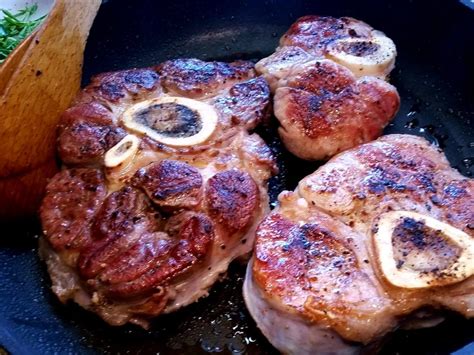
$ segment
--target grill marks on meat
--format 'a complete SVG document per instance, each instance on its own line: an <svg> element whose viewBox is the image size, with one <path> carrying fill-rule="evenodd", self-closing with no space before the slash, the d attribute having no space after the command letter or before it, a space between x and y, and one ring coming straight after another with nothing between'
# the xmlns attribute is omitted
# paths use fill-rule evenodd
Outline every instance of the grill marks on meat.
<svg viewBox="0 0 474 355"><path fill-rule="evenodd" d="M473 239L472 222L474 218L474 182L451 168L443 154L423 139L406 135L389 135L336 156L318 170L301 181L295 192L284 192L279 196L280 204L260 225L257 231L255 251L244 286L244 297L252 315L267 313L274 317L271 323L255 319L271 342L284 352L294 352L300 345L303 353L318 353L321 344L310 339L300 344L293 343L293 334L311 330L314 339L323 339L322 333L333 331L334 340L325 339L324 348L334 348L338 353L357 351L345 341L351 341L366 344L376 341L399 325L402 320L423 307L446 308L459 312L468 318L473 316L474 280L471 276L446 286L419 288L395 286L382 271L375 244L382 218L390 211L406 211L432 217L464 232ZM460 246L444 236L441 232L409 218L404 218L394 229L391 243L398 269L408 268L422 272L428 272L443 280L444 272L461 254ZM281 324L280 330L271 329L271 324Z"/></svg>
<svg viewBox="0 0 474 355"><path fill-rule="evenodd" d="M259 195L257 185L249 174L238 170L229 170L215 175L207 182L206 198L210 214L218 223L222 225L232 234L245 229L253 218L259 204Z"/></svg>
<svg viewBox="0 0 474 355"><path fill-rule="evenodd" d="M259 136L247 132L267 117L269 102L269 89L264 79L256 77L250 62L221 63L187 59L177 59L152 68L101 74L94 78L78 97L74 106L64 113L59 127L58 148L62 160L68 168L52 179L40 211L47 242L42 244L41 253L47 262L53 283L53 290L63 302L72 299L85 308L94 311L110 324L121 325L130 322L147 327L149 319L162 313L168 313L189 304L206 295L209 289L225 272L231 260L250 253L258 220L268 211L267 181L277 168L270 150ZM218 117L217 127L208 140L193 146L176 147L159 143L128 128L121 123L123 113L138 102L159 98L164 95L193 98L210 105ZM119 165L105 167L104 155L128 134L133 134L139 142L132 154ZM71 168L71 166L99 168Z"/></svg>

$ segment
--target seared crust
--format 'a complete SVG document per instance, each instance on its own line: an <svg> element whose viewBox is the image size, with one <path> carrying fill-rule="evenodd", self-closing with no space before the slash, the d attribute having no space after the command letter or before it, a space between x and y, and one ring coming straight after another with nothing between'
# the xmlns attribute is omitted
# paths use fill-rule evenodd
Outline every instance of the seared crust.
<svg viewBox="0 0 474 355"><path fill-rule="evenodd" d="M259 77L245 82L236 84L231 87L227 96L217 98L215 101L216 108L220 111L223 117L222 120L229 126L243 126L250 130L254 128L268 117L269 111L270 92L269 87L265 79Z"/></svg>
<svg viewBox="0 0 474 355"><path fill-rule="evenodd" d="M132 298L157 293L163 296L167 280L177 276L185 270L203 258L208 252L214 236L212 221L203 214L189 214L183 221L177 234L171 238L165 233L156 231L158 224L143 225L140 229L140 234L126 233L117 235L117 239L109 239L108 243L95 243L91 249L82 255L78 265L82 277L86 278L89 285L96 289L100 289L106 295L113 298Z"/></svg>
<svg viewBox="0 0 474 355"><path fill-rule="evenodd" d="M219 112L219 124L214 135L203 145L206 150L206 143L212 143L232 134L228 130L233 127L248 129L253 129L267 117L268 113L270 92L267 84L263 78L255 78L255 73L252 62L239 61L231 63L201 61L197 59L178 59L169 61L153 68L134 69L97 75L92 81L78 96L74 105L63 114L59 128L58 151L61 158L66 164L85 165L97 165L104 157L104 153L123 137L123 131L118 126L121 115L131 105L143 100L155 98L167 94L206 100ZM152 141L148 146L156 150L165 149L179 153L200 148L194 147L185 149L166 147L159 143ZM144 141L151 140L145 136Z"/></svg>
<svg viewBox="0 0 474 355"><path fill-rule="evenodd" d="M114 116L110 109L105 106L99 102L95 101L84 103L79 103L75 105L68 109L62 114L60 122L60 129L64 128L71 125L80 123L85 122L92 124L104 126L110 125L114 123Z"/></svg>
<svg viewBox="0 0 474 355"><path fill-rule="evenodd" d="M282 304L285 312L302 314L312 322L322 322L331 327L341 334L347 335L346 339L364 341L377 334L379 325L371 325L369 321L362 331L352 328L353 317L358 321L369 320L380 312L387 311L389 303L384 300L383 295L361 265L362 261L353 251L354 246L352 239L357 236L345 226L334 222L315 211L311 211L312 216L303 224L289 219L286 214L273 213L261 223L257 232L257 243L252 268L254 281L261 286L269 299Z"/></svg>
<svg viewBox="0 0 474 355"><path fill-rule="evenodd" d="M157 259L152 263L152 267L138 278L120 285L115 284L109 288L108 292L111 296L126 297L132 297L142 293L151 291L158 288L170 278L177 276L192 265L202 260L210 248L214 236L212 223L207 216L201 214L190 216L184 223L179 232L177 237L166 254L159 255Z"/></svg>
<svg viewBox="0 0 474 355"><path fill-rule="evenodd" d="M271 89L275 92L274 101L275 114L281 125L279 133L287 149L300 158L310 160L319 160L326 159L342 151L372 140L381 135L383 129L393 118L398 110L400 100L394 87L384 81L394 66L396 54L395 45L388 37L361 21L346 17L338 18L318 16L306 16L297 20L280 40L280 45L272 55L259 61L256 65L256 70L269 81Z"/></svg>
<svg viewBox="0 0 474 355"><path fill-rule="evenodd" d="M416 137L400 135L383 136L372 144L363 145L358 149L349 152L321 168L318 173L307 177L300 182L299 189L300 193L330 214L350 215L351 220L369 225L378 213L401 209L412 210L416 208L417 212L430 214L468 233L472 233L472 220L474 220L474 202L472 198L474 186L472 179L464 178L449 167L449 163L437 150L424 140ZM337 181L345 181L344 185L340 185L336 188Z"/></svg>
<svg viewBox="0 0 474 355"><path fill-rule="evenodd" d="M385 126L393 117L398 110L399 102L399 97L390 85L379 81L373 82L365 80L355 85L347 88L338 95L327 94L323 96L312 95L304 91L288 88L277 89L276 100L276 109L279 114L281 122L297 125L303 134L311 138L323 137L336 133L346 137L350 145L354 145L351 141L365 141L372 140L379 136ZM283 129L287 125L283 124Z"/></svg>
<svg viewBox="0 0 474 355"><path fill-rule="evenodd" d="M274 53L268 57L261 59L255 66L257 72L261 74L266 80L268 82L272 92L274 92L278 86L278 80L288 77L288 76L293 66L294 67L306 63L314 59L314 56L299 47L291 46L286 46L276 49L275 53Z"/></svg>
<svg viewBox="0 0 474 355"><path fill-rule="evenodd" d="M77 99L78 102L88 102L92 99L107 103L111 102L116 103L120 100L129 96L133 97L143 93L157 90L160 84L160 80L159 76L154 68L140 68L115 72L111 72L100 74L92 78L92 82L84 89L82 93Z"/></svg>
<svg viewBox="0 0 474 355"><path fill-rule="evenodd" d="M113 113L101 103L97 101L84 103L79 103L73 106L64 112L61 118L58 133L58 152L61 160L67 164L78 165L97 165L103 157L106 151L120 140L126 133L120 128L115 126L115 119Z"/></svg>
<svg viewBox="0 0 474 355"><path fill-rule="evenodd" d="M356 81L354 76L350 70L329 60L319 60L308 63L303 67L297 68L292 71L291 75L286 78L286 86L296 89L306 91L315 95L323 97L328 94L338 94Z"/></svg>
<svg viewBox="0 0 474 355"><path fill-rule="evenodd" d="M114 192L107 197L92 224L91 232L94 242L89 248L84 249L78 261L78 267L80 275L85 278L90 278L94 277L103 269L108 266L107 263L121 252L126 250L129 246L126 242L138 237L145 230L152 229L153 221L153 211L144 194L137 190L130 187L124 187L121 190Z"/></svg>
<svg viewBox="0 0 474 355"><path fill-rule="evenodd" d="M361 21L348 17L343 17L339 18L309 15L299 18L289 29L280 40L280 46L295 46L303 48L318 57L323 56L328 45L332 42L338 39L350 37L369 37L373 28Z"/></svg>
<svg viewBox="0 0 474 355"><path fill-rule="evenodd" d="M126 102L161 91L158 74L152 69L133 69L124 71L101 74L93 78L91 83L76 97L76 104L67 110L62 116L59 127L58 146L58 152L61 159L64 163L74 165L98 165L104 157L105 152L121 140L127 134L124 130L117 126L118 116L120 112L120 101Z"/></svg>
<svg viewBox="0 0 474 355"><path fill-rule="evenodd" d="M195 98L201 97L205 95L211 96L224 85L231 85L236 82L252 78L254 75L253 65L249 62L239 61L231 63L215 62L206 62L196 59L178 59L165 62L159 66L159 71L162 78L162 84L165 89L172 92L186 97Z"/></svg>
<svg viewBox="0 0 474 355"><path fill-rule="evenodd" d="M465 179L467 180L457 181L454 180L446 183L438 195L434 195L430 197L432 203L442 208L446 211L445 218L455 225L462 226L462 229L467 233L472 234L474 229L474 201L472 197L474 190L474 184L472 179Z"/></svg>
<svg viewBox="0 0 474 355"><path fill-rule="evenodd" d="M396 90L393 86L379 79L366 77L353 82L351 85L341 88L341 83L347 83L349 75L345 73L331 84L313 86L305 81L297 80L291 83L298 87L310 88L311 92L290 87L284 87L277 89L275 97L275 114L281 124L280 133L285 144L290 151L301 158L308 159L324 159L344 150L376 138L381 135L384 127L393 119L399 108L400 99ZM309 70L316 78L319 72L315 70ZM331 79L320 79L326 82ZM316 92L321 94L312 94Z"/></svg>
<svg viewBox="0 0 474 355"><path fill-rule="evenodd" d="M58 251L80 248L88 245L90 241L89 225L100 207L106 195L106 188L103 174L99 170L93 169L72 169L65 170L55 175L46 188L46 196L43 201L40 210L40 215L45 236L54 249Z"/></svg>
<svg viewBox="0 0 474 355"><path fill-rule="evenodd" d="M163 161L151 164L137 171L133 179L133 184L142 188L153 202L162 207L182 208L195 206L200 202L202 193L201 189L202 185L202 178L198 170L186 163L172 160L163 160Z"/></svg>
<svg viewBox="0 0 474 355"><path fill-rule="evenodd" d="M43 203L41 215L47 241L41 248L53 281L53 290L63 302L72 299L82 306L95 312L111 324L116 325L132 322L146 327L149 318L176 310L206 295L208 288L221 277L232 260L250 252L257 221L268 209L267 181L276 170L274 158L262 139L255 134L249 135L247 130L254 128L267 116L270 92L264 79L254 77L253 65L248 62L223 63L215 62L207 63L192 58L167 62L154 68L129 70L98 75L78 97L75 105L64 113L59 129L58 148L62 160L69 166L96 166L102 170L82 169L67 169L52 179ZM216 113L216 125L210 137L197 145L178 147L161 143L122 124L124 112L136 103L159 98L165 95L199 98L208 113ZM204 190L216 198L213 202L203 197Z"/></svg>
<svg viewBox="0 0 474 355"><path fill-rule="evenodd" d="M405 135L389 135L338 155L316 171L302 180L295 192L284 192L279 196L280 204L260 225L257 232L252 273L255 283L269 303L286 313L297 315L303 321L334 330L344 339L366 344L375 340L397 327L401 319L423 307L446 308L459 312L467 317L473 317L474 278L470 276L451 285L423 288L398 287L390 283L382 271L375 249L375 242L381 218L390 211L407 211L429 216L460 230L473 238L474 202L474 182L452 169L442 153L422 138ZM459 253L459 249L440 237L440 231L431 230L406 218L399 229L395 230L392 242L396 258L422 261L420 268L432 269L443 278L443 270Z"/></svg>
<svg viewBox="0 0 474 355"><path fill-rule="evenodd" d="M58 139L58 152L61 159L64 163L72 165L91 165L100 163L106 152L108 150L120 141L127 134L124 130L118 127L97 125L85 122L79 122L66 127L62 131Z"/></svg>
<svg viewBox="0 0 474 355"><path fill-rule="evenodd" d="M116 239L131 233L136 229L138 225L143 223L148 224L150 219L149 217L153 212L151 205L144 194L129 186L127 186L108 195L92 224L92 235L95 241L107 241Z"/></svg>
<svg viewBox="0 0 474 355"><path fill-rule="evenodd" d="M248 226L254 215L259 204L259 194L257 185L249 174L236 170L229 170L217 174L208 180L206 188L206 199L210 215L220 224L224 226L231 234L241 231Z"/></svg>

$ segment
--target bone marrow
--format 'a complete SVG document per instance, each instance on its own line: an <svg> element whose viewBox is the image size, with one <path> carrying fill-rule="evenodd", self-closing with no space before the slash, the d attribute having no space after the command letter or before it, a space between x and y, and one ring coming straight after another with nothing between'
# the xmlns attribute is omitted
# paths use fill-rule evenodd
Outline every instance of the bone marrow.
<svg viewBox="0 0 474 355"><path fill-rule="evenodd" d="M474 241L471 236L461 230L428 216L413 212L403 211L394 211L382 215L378 224L377 231L373 237L379 265L385 278L392 284L398 287L411 288L422 288L447 285L460 282L474 274Z"/></svg>
<svg viewBox="0 0 474 355"><path fill-rule="evenodd" d="M140 141L136 136L132 135L127 135L125 137L109 150L106 153L104 159L104 165L108 168L114 168L120 166L120 165L129 163L134 157L138 150Z"/></svg>
<svg viewBox="0 0 474 355"><path fill-rule="evenodd" d="M210 105L206 103L191 99L178 97L161 97L163 98L154 99L141 102L133 106L124 112L122 119L125 126L133 131L144 134L157 141L172 146L191 146L205 142L213 133L216 128L218 120L218 116L216 110Z"/></svg>
<svg viewBox="0 0 474 355"><path fill-rule="evenodd" d="M384 35L378 34L369 39L351 37L337 40L328 46L327 54L327 58L332 60L348 68L358 77L369 75L378 77L384 79L394 69L396 54L396 47L392 40Z"/></svg>

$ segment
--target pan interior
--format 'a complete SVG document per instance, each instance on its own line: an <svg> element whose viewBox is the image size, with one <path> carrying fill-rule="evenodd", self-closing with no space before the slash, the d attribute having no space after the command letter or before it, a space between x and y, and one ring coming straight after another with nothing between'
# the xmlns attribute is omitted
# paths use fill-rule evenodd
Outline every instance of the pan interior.
<svg viewBox="0 0 474 355"><path fill-rule="evenodd" d="M459 2L448 2L433 7L428 2L398 1L278 1L171 1L167 2L108 0L101 8L91 33L85 55L84 85L94 73L153 65L168 59L182 57L195 57L206 60L259 59L273 52L279 38L299 16L310 14L356 17L383 31L395 41L399 54L390 82L398 88L402 101L401 108L394 122L386 129L386 133L407 133L426 137L445 151L450 163L466 176L474 174L474 65L474 11ZM209 297L179 312L158 318L148 332L132 326L117 328L108 327L97 317L73 305L61 305L49 290L49 279L43 264L37 256L37 236L41 229L36 221L16 221L3 226L0 242L0 343L12 353L64 353L191 354L213 352L261 354L277 353L260 333L245 308L241 295L244 266L236 264L231 267L228 278L214 287ZM474 353L474 323L453 315L447 315L448 320L431 329L410 331L397 331L382 347L382 354ZM281 173L270 181L272 203L282 189L293 189L301 178L315 170L320 164L303 162L293 157L282 148L273 125L258 130L278 157Z"/></svg>

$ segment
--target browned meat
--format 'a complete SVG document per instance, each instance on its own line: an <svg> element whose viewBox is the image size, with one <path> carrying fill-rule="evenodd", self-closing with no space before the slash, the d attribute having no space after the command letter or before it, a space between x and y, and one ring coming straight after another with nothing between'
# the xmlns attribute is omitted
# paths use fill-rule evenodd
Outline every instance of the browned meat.
<svg viewBox="0 0 474 355"><path fill-rule="evenodd" d="M86 103L79 103L66 110L62 115L60 125L60 130L75 123L80 123L85 122L90 124L99 125L109 125L114 123L114 117L111 111L107 107L100 103L95 101L93 101Z"/></svg>
<svg viewBox="0 0 474 355"><path fill-rule="evenodd" d="M374 29L362 21L347 17L338 18L318 16L304 16L296 21L280 39L280 44L275 53L261 60L256 64L256 68L269 82L272 90L276 90L276 82L287 75L292 68L316 59L329 59L350 69L356 77L367 76L373 76L385 79L394 67L396 52L395 44L383 33Z"/></svg>
<svg viewBox="0 0 474 355"><path fill-rule="evenodd" d="M93 78L91 83L86 87L76 100L78 103L83 102L97 102L105 104L107 107L111 102L116 104L127 99L141 99L148 94L156 95L161 90L160 83L160 77L153 67L148 69L134 69L100 74Z"/></svg>
<svg viewBox="0 0 474 355"><path fill-rule="evenodd" d="M366 24L355 19L312 16L305 16L294 23L280 41L280 46L275 53L257 63L256 68L268 81L275 95L274 100L275 114L281 125L279 133L287 149L300 158L311 160L325 159L339 152L379 137L383 129L393 118L398 110L400 100L397 91L393 86L378 78L385 78L393 68L396 52L393 42L380 32L374 30Z"/></svg>
<svg viewBox="0 0 474 355"><path fill-rule="evenodd" d="M311 160L328 158L342 151L377 138L381 135L384 128L393 118L398 110L400 100L396 89L391 85L379 79L367 77L356 80L352 76L350 85L345 85L349 80L350 71L344 72L343 68L334 63L322 62L315 68L310 66L295 78L290 79L287 87L277 88L274 100L274 106L275 114L281 125L279 133L287 149L300 158ZM333 67L335 76L328 75L328 68L321 70L320 67Z"/></svg>
<svg viewBox="0 0 474 355"><path fill-rule="evenodd" d="M298 67L298 69L293 69L290 75L286 76L281 82L280 87L288 87L309 92L311 94L323 97L328 94L338 94L340 93L349 86L354 84L356 81L354 76L348 69L329 60L321 60L317 61L312 61L310 65Z"/></svg>
<svg viewBox="0 0 474 355"><path fill-rule="evenodd" d="M178 59L165 62L159 67L159 71L162 77L163 87L167 90L191 98L198 98L203 96L212 95L221 90L225 87L229 87L244 80L254 76L253 66L250 62L238 61L233 63L213 62L206 62L196 59Z"/></svg>
<svg viewBox="0 0 474 355"><path fill-rule="evenodd" d="M141 187L152 201L156 204L162 207L183 208L189 206L197 206L201 200L202 194L202 177L197 169L185 163L173 160L164 160L149 165L137 171L134 177L134 184Z"/></svg>
<svg viewBox="0 0 474 355"><path fill-rule="evenodd" d="M92 219L104 201L106 194L106 189L104 177L101 171L94 169L70 169L61 172L54 176L47 187L46 195L40 210L40 215L44 231L48 233L49 242L59 251L63 251L74 250L90 243L90 234L89 230Z"/></svg>
<svg viewBox="0 0 474 355"><path fill-rule="evenodd" d="M58 148L62 160L68 164L95 165L102 159L105 153L114 143L123 138L120 119L126 109L142 101L160 97L165 94L197 98L211 105L217 111L219 122L210 139L205 144L212 143L214 137L219 141L227 132L229 127L238 126L241 130L243 125L248 129L253 129L268 116L269 90L264 78L251 79L256 75L250 62L223 63L219 62L205 62L195 59L177 59L149 69L137 69L101 74L93 78L91 84L85 88L76 100L76 104L65 112L61 121ZM190 149L195 150L200 148L193 144Z"/></svg>
<svg viewBox="0 0 474 355"><path fill-rule="evenodd" d="M326 53L328 45L336 40L346 38L370 38L373 32L373 28L361 21L348 17L337 18L320 16L308 15L298 19L280 39L280 46L294 46L302 48L317 57L322 57Z"/></svg>
<svg viewBox="0 0 474 355"><path fill-rule="evenodd" d="M221 225L231 234L246 228L250 222L254 219L256 208L259 204L258 187L249 174L238 170L229 170L215 175L207 182L206 197L207 203L210 213L220 226Z"/></svg>
<svg viewBox="0 0 474 355"><path fill-rule="evenodd" d="M474 317L474 235L472 223L474 219L474 181L464 177L450 167L443 154L421 138L404 135L389 135L336 156L314 173L303 179L294 192L284 192L279 196L280 205L262 222L257 231L256 248L245 279L244 294L248 308L262 331L276 348L285 353L304 354L359 353L361 345L373 344L420 310L444 308L456 311L467 317Z"/></svg>
<svg viewBox="0 0 474 355"><path fill-rule="evenodd" d="M241 83L236 84L230 88L228 95L216 98L214 103L222 115L222 119L228 125L244 125L248 130L253 129L268 116L269 102L269 90L267 82L263 78L260 77Z"/></svg>
<svg viewBox="0 0 474 355"><path fill-rule="evenodd" d="M53 282L53 290L62 301L73 300L85 308L95 312L113 326L129 322L147 326L149 319L162 313L169 313L206 295L208 288L222 276L231 261L250 252L257 223L268 210L267 181L275 171L275 164L269 149L258 135L247 133L267 117L269 102L269 89L264 79L256 78L251 64L247 62L226 63L212 62L208 63L193 59L178 59L152 68L102 74L94 78L78 97L75 105L64 114L59 130L59 151L66 169L52 179L41 208L41 216L44 232L40 248Z"/></svg>
<svg viewBox="0 0 474 355"><path fill-rule="evenodd" d="M114 127L110 125L97 125L85 122L76 122L71 125L64 128L58 138L58 153L64 163L72 165L76 164L83 165L96 165L100 163L107 150L108 150L126 136L125 131L119 127Z"/></svg>
<svg viewBox="0 0 474 355"><path fill-rule="evenodd" d="M92 239L88 246L81 251L81 255L78 262L79 271L82 277L89 279L95 277L102 269L107 268L110 261L130 247L130 242L138 238L143 232L148 230L153 231L153 209L144 194L128 186L110 194L106 199L97 213L93 221L90 231Z"/></svg>

